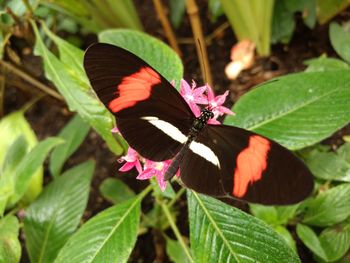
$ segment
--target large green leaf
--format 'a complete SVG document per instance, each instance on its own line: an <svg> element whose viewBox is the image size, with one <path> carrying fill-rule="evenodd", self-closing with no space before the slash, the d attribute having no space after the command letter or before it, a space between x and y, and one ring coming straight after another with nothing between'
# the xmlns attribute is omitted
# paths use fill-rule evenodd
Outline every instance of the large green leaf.
<svg viewBox="0 0 350 263"><path fill-rule="evenodd" d="M289 247L281 237L263 222L231 206L225 204L215 199L188 191L190 231L191 248L195 262L280 262L300 262L294 251Z"/></svg>
<svg viewBox="0 0 350 263"><path fill-rule="evenodd" d="M350 70L338 70L340 71L300 73L293 74L270 81L263 85L247 93L234 105L233 110L237 115L226 117L225 123L251 130L271 138L291 149L299 149L316 143L324 139L345 125L350 122L350 109L349 105L350 97Z"/></svg>
<svg viewBox="0 0 350 263"><path fill-rule="evenodd" d="M320 226L329 226L340 222L346 219L350 214L350 183L344 183L321 193L315 198L307 202L306 209L303 220L303 223L311 225Z"/></svg>
<svg viewBox="0 0 350 263"><path fill-rule="evenodd" d="M62 129L58 135L61 138L66 142L61 145L57 146L53 151L50 157L50 168L51 174L55 177L59 175L63 166L64 162L69 158L80 145L85 138L89 130L90 126L79 117L79 115L77 115L71 119L69 123Z"/></svg>
<svg viewBox="0 0 350 263"><path fill-rule="evenodd" d="M47 49L40 35L37 27L34 22L31 22L36 36L35 54L39 55L43 58L45 73L46 77L53 82L66 101L71 111L77 111L81 117L91 125L102 137L105 140L111 151L118 155L122 153L123 149L112 135L111 130L114 126L114 118L98 100L89 87L85 74L82 74L81 67L77 66L77 63L69 63L73 60L67 60L69 56L81 58L84 51L79 50L63 40L58 41L57 37L52 39L60 46L64 44L64 47L60 47L61 52L69 52L68 55L61 55L64 61L59 59ZM72 70L76 71L73 74Z"/></svg>
<svg viewBox="0 0 350 263"><path fill-rule="evenodd" d="M349 63L350 63L350 44L349 46L350 40L350 30L346 30L344 25L343 27L338 24L334 22L330 24L329 32L330 36L330 40L333 47L339 56L343 59ZM346 26L349 27L349 24Z"/></svg>
<svg viewBox="0 0 350 263"><path fill-rule="evenodd" d="M158 71L169 81L175 80L176 87L178 87L183 74L183 66L181 61L177 54L168 46L159 40L144 33L136 31L124 29L112 29L104 31L99 34L99 38L100 42L113 44L128 50L143 59Z"/></svg>
<svg viewBox="0 0 350 263"><path fill-rule="evenodd" d="M141 207L140 206L141 197L137 196L124 202L107 209L97 215L84 224L68 241L59 254L54 263L84 263L127 262L129 256L136 241L138 227L139 225Z"/></svg>
<svg viewBox="0 0 350 263"><path fill-rule="evenodd" d="M15 181L14 189L14 193L9 200L9 204L13 205L20 200L26 191L30 183L31 178L33 177L35 173L43 163L47 156L50 150L54 147L63 142L58 138L50 137L38 143L23 159L17 168L15 172L14 183Z"/></svg>
<svg viewBox="0 0 350 263"><path fill-rule="evenodd" d="M24 224L24 228L26 236L26 245L28 253L32 262L42 263L43 262L53 262L61 248L76 229L84 212L88 199L91 179L94 171L94 164L91 160L72 168L59 177L48 185L36 201L27 209Z"/></svg>
<svg viewBox="0 0 350 263"><path fill-rule="evenodd" d="M10 215L5 217L0 220L0 262L7 263L17 263L20 261L21 253L21 245L18 239L19 231L19 224L18 219L14 216Z"/></svg>
<svg viewBox="0 0 350 263"><path fill-rule="evenodd" d="M0 141L0 168L4 163L4 159L9 150L9 148L20 135L24 136L28 145L27 152L31 149L37 144L37 140L36 136L34 132L27 121L24 116L24 112L22 110L11 113L0 120L0 137L2 138ZM23 197L23 201L26 203L30 203L33 200L39 195L42 190L43 178L43 170L40 165L35 172L31 179L28 187ZM13 173L11 177L11 181L14 175Z"/></svg>

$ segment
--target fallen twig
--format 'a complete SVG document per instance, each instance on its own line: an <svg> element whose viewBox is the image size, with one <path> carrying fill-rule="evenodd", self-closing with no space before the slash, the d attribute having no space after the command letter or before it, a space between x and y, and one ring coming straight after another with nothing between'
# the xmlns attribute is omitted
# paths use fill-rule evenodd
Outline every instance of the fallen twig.
<svg viewBox="0 0 350 263"><path fill-rule="evenodd" d="M10 71L17 75L21 78L25 80L31 84L35 87L39 89L49 95L61 101L65 101L63 97L58 93L52 89L48 87L25 72L19 69L13 65L9 63L4 61L5 60L0 60L0 65L4 66L6 68Z"/></svg>

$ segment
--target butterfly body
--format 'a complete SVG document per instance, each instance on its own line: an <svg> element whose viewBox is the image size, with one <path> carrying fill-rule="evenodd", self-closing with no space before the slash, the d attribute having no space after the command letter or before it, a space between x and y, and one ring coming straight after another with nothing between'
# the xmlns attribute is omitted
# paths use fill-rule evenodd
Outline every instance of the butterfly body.
<svg viewBox="0 0 350 263"><path fill-rule="evenodd" d="M84 59L84 66L92 86L98 97L115 116L118 129L130 146L142 156L153 161L173 160L165 175L165 179L171 178L179 168L181 180L185 186L198 192L218 197L229 197L256 203L269 204L292 204L301 201L311 193L313 188L313 177L305 164L292 153L277 143L261 135L236 127L224 125L214 125L207 122L214 116L212 108L204 108L197 119L189 106L172 85L159 73L143 60L126 50L112 45L99 43L92 46L87 50Z"/></svg>
<svg viewBox="0 0 350 263"><path fill-rule="evenodd" d="M214 116L213 112L209 109L208 108L204 108L201 113L201 115L194 120L193 125L190 130L188 135L188 139L178 153L174 158L171 163L164 176L164 180L168 180L172 178L176 173L178 170L183 157L185 153L189 150L189 146L192 141L195 140L198 135L205 126L207 124L208 120L213 118Z"/></svg>

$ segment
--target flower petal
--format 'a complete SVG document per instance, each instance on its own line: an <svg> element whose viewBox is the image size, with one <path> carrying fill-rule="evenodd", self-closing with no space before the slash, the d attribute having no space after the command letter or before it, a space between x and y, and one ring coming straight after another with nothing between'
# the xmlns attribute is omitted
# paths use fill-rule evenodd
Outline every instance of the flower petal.
<svg viewBox="0 0 350 263"><path fill-rule="evenodd" d="M136 164L128 162L124 164L119 170L119 171L124 172L131 170L135 165Z"/></svg>
<svg viewBox="0 0 350 263"><path fill-rule="evenodd" d="M141 180L146 180L151 178L156 175L156 173L155 169L149 168L150 169L146 169L136 177L136 179Z"/></svg>
<svg viewBox="0 0 350 263"><path fill-rule="evenodd" d="M166 189L167 182L165 181L164 180L164 174L160 174L160 173L156 175L156 178L159 186L162 192L163 191Z"/></svg>
<svg viewBox="0 0 350 263"><path fill-rule="evenodd" d="M181 79L180 84L180 94L183 96L188 95L192 93L192 90L190 86L187 81L186 81L183 79Z"/></svg>

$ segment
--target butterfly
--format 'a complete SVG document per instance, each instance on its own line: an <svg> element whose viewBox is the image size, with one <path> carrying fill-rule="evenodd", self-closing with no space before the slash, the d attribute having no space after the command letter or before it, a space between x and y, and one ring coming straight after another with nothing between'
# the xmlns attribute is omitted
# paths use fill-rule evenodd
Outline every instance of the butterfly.
<svg viewBox="0 0 350 263"><path fill-rule="evenodd" d="M291 152L279 144L263 136L241 128L224 125L213 125L207 123L213 116L213 109L207 107L203 109L200 116L196 117L186 102L172 85L158 72L151 66L140 58L125 49L110 44L98 43L88 47L84 57L84 67L93 89L100 100L116 118L117 126L120 132L129 145L142 156L153 161L173 160L165 175L165 179L169 179L179 170L182 183L187 187L197 192L220 198L230 198L268 205L284 205L297 203L309 196L313 189L313 176L305 164Z"/></svg>

